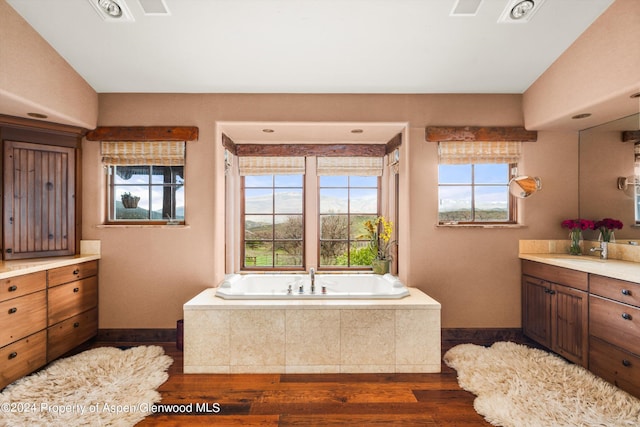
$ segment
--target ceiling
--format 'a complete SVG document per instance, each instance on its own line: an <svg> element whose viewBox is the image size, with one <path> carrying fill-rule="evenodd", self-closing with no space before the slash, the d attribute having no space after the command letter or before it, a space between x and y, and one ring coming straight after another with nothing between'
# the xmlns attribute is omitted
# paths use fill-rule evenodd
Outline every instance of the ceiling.
<svg viewBox="0 0 640 427"><path fill-rule="evenodd" d="M498 22L517 0L123 0L132 20L123 23L104 20L88 0L6 0L33 28L43 36L98 93L117 92L208 93L523 93L614 0L535 0L538 8L528 22ZM168 15L146 14L143 7L166 7ZM479 4L477 12L469 15L452 13L475 3Z"/></svg>

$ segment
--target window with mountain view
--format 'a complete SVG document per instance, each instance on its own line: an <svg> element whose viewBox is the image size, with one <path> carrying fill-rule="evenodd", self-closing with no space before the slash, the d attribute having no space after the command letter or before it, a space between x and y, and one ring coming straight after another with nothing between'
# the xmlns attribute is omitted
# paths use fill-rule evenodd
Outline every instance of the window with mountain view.
<svg viewBox="0 0 640 427"><path fill-rule="evenodd" d="M509 193L508 185L516 165L504 163L484 163L480 164L439 164L438 190L439 188L438 202L439 224L485 223L512 223L516 222L513 197Z"/></svg>

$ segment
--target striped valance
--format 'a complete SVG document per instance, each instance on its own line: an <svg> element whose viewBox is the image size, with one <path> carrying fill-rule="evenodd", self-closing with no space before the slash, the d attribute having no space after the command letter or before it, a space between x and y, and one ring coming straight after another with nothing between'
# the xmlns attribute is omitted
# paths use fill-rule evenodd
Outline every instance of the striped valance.
<svg viewBox="0 0 640 427"><path fill-rule="evenodd" d="M254 175L284 175L305 174L305 157L287 157L265 156L243 156L238 158L240 174L241 176Z"/></svg>
<svg viewBox="0 0 640 427"><path fill-rule="evenodd" d="M383 171L383 157L317 157L317 175L322 176L333 175L370 176L381 176Z"/></svg>
<svg viewBox="0 0 640 427"><path fill-rule="evenodd" d="M444 141L438 143L439 164L468 164L491 163L517 163L521 154L521 142L517 141Z"/></svg>
<svg viewBox="0 0 640 427"><path fill-rule="evenodd" d="M148 165L171 166L181 166L185 164L185 141L101 141L101 151L103 163L110 166L127 165Z"/></svg>

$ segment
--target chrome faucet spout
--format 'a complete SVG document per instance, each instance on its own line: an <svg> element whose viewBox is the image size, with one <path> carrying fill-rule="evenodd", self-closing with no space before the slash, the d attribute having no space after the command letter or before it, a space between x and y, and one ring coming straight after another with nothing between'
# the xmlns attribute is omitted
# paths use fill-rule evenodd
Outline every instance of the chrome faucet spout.
<svg viewBox="0 0 640 427"><path fill-rule="evenodd" d="M310 268L309 272L311 287L310 293L315 293L315 270L312 266L312 268Z"/></svg>
<svg viewBox="0 0 640 427"><path fill-rule="evenodd" d="M608 242L602 241L599 247L594 247L590 249L590 252L600 252L600 259L604 260L608 259Z"/></svg>

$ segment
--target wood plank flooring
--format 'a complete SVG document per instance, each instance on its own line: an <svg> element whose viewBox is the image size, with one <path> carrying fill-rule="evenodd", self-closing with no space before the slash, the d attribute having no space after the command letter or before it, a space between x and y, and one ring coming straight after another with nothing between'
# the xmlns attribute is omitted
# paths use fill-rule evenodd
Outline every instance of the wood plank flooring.
<svg viewBox="0 0 640 427"><path fill-rule="evenodd" d="M435 374L184 374L182 352L177 350L175 343L148 343L162 346L175 361L169 369L169 380L158 389L162 396L161 405L180 404L188 413L174 414L171 407L147 417L137 426L196 426L201 425L230 426L458 426L490 426L473 408L474 396L458 387L455 371L443 364L441 373ZM142 345L147 343L104 343L92 343L92 347L107 345ZM443 352L453 344L443 343Z"/></svg>

